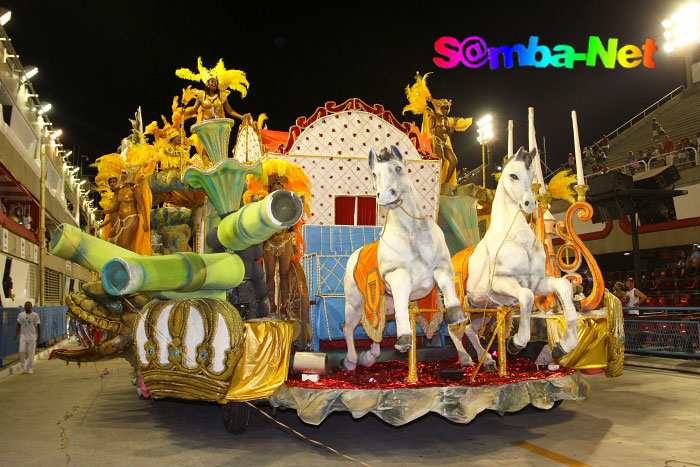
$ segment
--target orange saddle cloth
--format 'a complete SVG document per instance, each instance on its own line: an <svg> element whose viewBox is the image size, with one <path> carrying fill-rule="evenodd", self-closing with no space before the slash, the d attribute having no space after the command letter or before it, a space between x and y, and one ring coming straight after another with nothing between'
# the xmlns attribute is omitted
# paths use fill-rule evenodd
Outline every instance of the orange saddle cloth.
<svg viewBox="0 0 700 467"><path fill-rule="evenodd" d="M353 274L357 287L363 296L364 310L361 322L366 333L375 342L381 342L386 322L386 312L387 306L385 298L386 288L378 267L378 251L379 241L365 245L360 252ZM443 312L426 312L418 315L416 319L428 338L431 339L442 321ZM437 309L437 289L435 286L430 293L416 302L419 309Z"/></svg>

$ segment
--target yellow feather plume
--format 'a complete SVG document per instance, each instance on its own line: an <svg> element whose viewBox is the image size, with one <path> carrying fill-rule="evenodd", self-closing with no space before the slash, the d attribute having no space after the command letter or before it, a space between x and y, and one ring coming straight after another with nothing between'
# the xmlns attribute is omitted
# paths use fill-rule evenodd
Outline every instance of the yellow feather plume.
<svg viewBox="0 0 700 467"><path fill-rule="evenodd" d="M274 174L280 177L286 177L288 173L290 164L289 162L278 159L271 159L263 162L263 174L261 180L262 183L266 188L269 184L269 180L270 176Z"/></svg>
<svg viewBox="0 0 700 467"><path fill-rule="evenodd" d="M406 87L406 94L409 104L405 106L402 112L404 114L409 111L417 115L423 114L428 108L428 102L432 97L427 85L427 77L431 74L430 72L421 77L417 72L415 79L417 81L412 85Z"/></svg>
<svg viewBox="0 0 700 467"><path fill-rule="evenodd" d="M120 154L114 153L99 157L91 166L97 168L98 172L95 182L98 188L108 187L108 181L112 178L120 178L125 163Z"/></svg>
<svg viewBox="0 0 700 467"><path fill-rule="evenodd" d="M245 72L238 70L227 70L221 58L211 70L203 66L201 57L198 57L197 62L198 74L186 68L177 69L175 73L178 78L195 81L201 81L205 83L212 77L217 79L221 90L230 89L239 92L243 98L246 97L249 84L246 78Z"/></svg>
<svg viewBox="0 0 700 467"><path fill-rule="evenodd" d="M253 196L257 196L258 200L265 198L268 194L268 192L265 188L262 183L254 180L252 175L248 175L248 189L244 192L243 197L244 204L248 204L252 202Z"/></svg>
<svg viewBox="0 0 700 467"><path fill-rule="evenodd" d="M576 175L573 175L571 170L567 169L559 172L551 179L548 188L553 198L563 199L573 204L576 202L575 192L571 187L571 185L576 183L577 180Z"/></svg>
<svg viewBox="0 0 700 467"><path fill-rule="evenodd" d="M257 126L258 130L262 130L264 127L264 123L268 118L266 114L265 113L261 113L263 114L260 114L256 123L257 123Z"/></svg>

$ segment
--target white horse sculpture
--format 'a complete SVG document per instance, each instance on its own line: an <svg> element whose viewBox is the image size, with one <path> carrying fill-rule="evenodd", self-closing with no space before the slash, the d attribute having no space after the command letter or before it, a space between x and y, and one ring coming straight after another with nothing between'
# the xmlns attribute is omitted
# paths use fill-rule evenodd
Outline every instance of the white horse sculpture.
<svg viewBox="0 0 700 467"><path fill-rule="evenodd" d="M573 302L573 288L568 279L551 277L545 274L546 257L544 248L527 222L524 214L532 214L536 207L532 186L535 169L532 163L537 154L536 150L529 153L522 148L505 163L493 202L490 225L484 237L476 247L468 263L467 293L470 304L477 308L494 307L498 305L513 306L520 303L520 322L517 334L508 341L508 352L516 353L523 349L530 340L530 317L535 295L557 294L563 307L566 320L566 331L563 337L552 349L552 358L556 360L573 350L577 344L577 327L578 319Z"/></svg>
<svg viewBox="0 0 700 467"><path fill-rule="evenodd" d="M411 333L408 310L410 301L422 298L431 292L436 283L443 292L446 306L445 319L449 324L458 324L466 321L467 317L462 308L454 285L454 271L442 231L435 222L420 215L419 194L408 177L406 163L398 148L392 145L390 150L384 148L379 155L372 149L369 155L369 165L374 177L378 204L388 210L387 221L379 242L377 255L380 275L386 286L387 315L395 313L398 338L394 347L403 353L411 348ZM361 321L364 311L364 298L354 279L354 271L361 251L357 249L348 259L344 280L345 297L346 301L344 333L349 350L340 367L347 371L355 370L359 358L354 345L354 330ZM380 354L379 342L373 342L369 351L363 352L359 359L361 365L369 367L375 363ZM465 352L467 359L462 364L471 364L471 360ZM478 340L476 334L472 332L474 338Z"/></svg>

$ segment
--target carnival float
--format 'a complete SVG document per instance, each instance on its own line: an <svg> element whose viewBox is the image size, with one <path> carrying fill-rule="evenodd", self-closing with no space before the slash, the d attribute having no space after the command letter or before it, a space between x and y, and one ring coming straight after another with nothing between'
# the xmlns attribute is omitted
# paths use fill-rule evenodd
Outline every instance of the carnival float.
<svg viewBox="0 0 700 467"><path fill-rule="evenodd" d="M118 151L96 160L104 220L95 236L63 224L52 238L50 252L93 270L95 280L67 297L68 316L75 321L85 348L54 351L52 358L78 363L123 357L134 367L134 382L141 397L168 397L221 403L226 429L237 434L247 427L251 401L267 400L273 407L294 409L303 421L318 425L333 411L348 411L356 418L372 412L388 423L399 426L433 411L455 422L468 423L481 411L513 412L530 404L546 410L563 400L583 400L590 390L579 371L605 371L610 378L621 374L624 345L620 302L606 290L594 258L575 233L574 221L591 221L584 180L562 172L544 184L534 134L534 113L529 113L528 149L513 150L513 129L497 188L455 183L456 158L449 136L470 126L472 119L449 116L451 100L432 98L424 75L407 87L408 111L423 117L422 127L400 121L380 104L369 105L356 98L325 104L284 132L265 129L263 116L236 113L227 99L232 89L245 97L249 84L243 71L226 69L222 61L209 70L198 61L197 71L176 70L179 77L204 83L202 91L188 87L172 101L171 116L144 126L139 111ZM557 222L549 210L553 197L569 201L564 220ZM593 289L586 297L580 293L581 268L593 276ZM241 120L232 151L228 148L234 121L225 115ZM85 337L86 325L102 333L98 338ZM489 223L484 235L479 234L479 220ZM185 121L197 117L188 134Z"/></svg>

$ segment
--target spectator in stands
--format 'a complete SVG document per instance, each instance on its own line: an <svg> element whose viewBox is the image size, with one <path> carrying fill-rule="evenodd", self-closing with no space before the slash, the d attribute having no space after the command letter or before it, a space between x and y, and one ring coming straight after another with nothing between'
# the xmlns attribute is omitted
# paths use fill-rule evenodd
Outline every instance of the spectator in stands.
<svg viewBox="0 0 700 467"><path fill-rule="evenodd" d="M684 151L680 155L681 160L680 161L681 163L685 163L691 160L693 156L693 152L691 148L691 144L689 138L683 138L681 141L681 149Z"/></svg>
<svg viewBox="0 0 700 467"><path fill-rule="evenodd" d="M2 213L5 214L7 214L7 202L5 198L1 198L2 209Z"/></svg>
<svg viewBox="0 0 700 467"><path fill-rule="evenodd" d="M627 306L628 300L627 294L623 283L618 281L619 282L615 282L613 289L613 294L621 301L622 305L623 306Z"/></svg>
<svg viewBox="0 0 700 467"><path fill-rule="evenodd" d="M693 250L689 259L691 267L696 267L700 266L700 246L696 245L693 245Z"/></svg>
<svg viewBox="0 0 700 467"><path fill-rule="evenodd" d="M652 145L651 147L649 147L644 155L644 159L648 166L650 160L655 154L655 149Z"/></svg>
<svg viewBox="0 0 700 467"><path fill-rule="evenodd" d="M699 130L696 134L696 137L694 142L694 146L696 149L700 148L700 132Z"/></svg>
<svg viewBox="0 0 700 467"><path fill-rule="evenodd" d="M690 260L685 250L680 250L678 255L678 259L676 263L676 268L680 269L682 275L686 275L685 274L690 265Z"/></svg>
<svg viewBox="0 0 700 467"><path fill-rule="evenodd" d="M606 135L604 135L600 142L600 147L606 158L610 148L610 142Z"/></svg>
<svg viewBox="0 0 700 467"><path fill-rule="evenodd" d="M22 223L27 230L32 230L32 218L31 218L29 206L25 206L23 215L22 219Z"/></svg>
<svg viewBox="0 0 700 467"><path fill-rule="evenodd" d="M28 373L33 373L34 356L37 343L41 341L41 334L40 319L36 312L32 312L32 302L26 301L24 307L25 310L18 315L17 324L14 340L20 339L19 352L23 372Z"/></svg>
<svg viewBox="0 0 700 467"><path fill-rule="evenodd" d="M663 153L666 154L670 153L674 151L674 144L672 140L667 136L665 136L665 138L663 148Z"/></svg>
<svg viewBox="0 0 700 467"><path fill-rule="evenodd" d="M594 162L594 158L590 147L585 147L582 155L583 161L586 166L590 166Z"/></svg>
<svg viewBox="0 0 700 467"><path fill-rule="evenodd" d="M604 162L607 158L606 154L605 153L601 148L598 143L594 143L593 148L593 154L596 162L600 164L600 163Z"/></svg>
<svg viewBox="0 0 700 467"><path fill-rule="evenodd" d="M647 299L647 296L637 289L635 287L635 282L633 278L627 278L625 284L627 290L626 292L628 300L628 305L626 305L630 307L639 306L643 306ZM628 315L640 315L639 310L633 309L628 311Z"/></svg>
<svg viewBox="0 0 700 467"><path fill-rule="evenodd" d="M651 125L652 135L652 140L656 142L662 134L663 130L661 126L658 122L656 118L653 118Z"/></svg>
<svg viewBox="0 0 700 467"><path fill-rule="evenodd" d="M569 152L567 160L568 168L572 170L574 170L575 166L575 158L573 154Z"/></svg>
<svg viewBox="0 0 700 467"><path fill-rule="evenodd" d="M637 158L632 150L628 151L628 157L629 171L631 175L635 174L639 168L639 163Z"/></svg>

